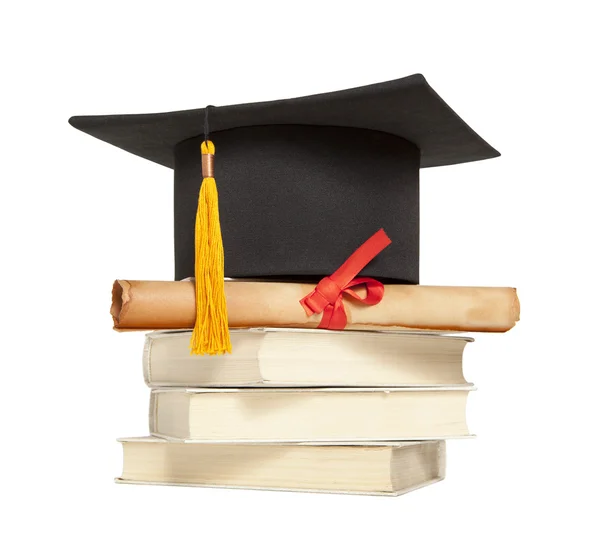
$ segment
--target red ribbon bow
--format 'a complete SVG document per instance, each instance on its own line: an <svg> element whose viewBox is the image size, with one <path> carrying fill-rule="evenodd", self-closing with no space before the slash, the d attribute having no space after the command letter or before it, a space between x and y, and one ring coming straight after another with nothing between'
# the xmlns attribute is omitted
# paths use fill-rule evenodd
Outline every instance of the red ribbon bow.
<svg viewBox="0 0 600 541"><path fill-rule="evenodd" d="M322 279L311 293L299 301L308 316L324 312L318 328L324 329L341 330L345 328L347 322L347 318L343 303L343 295L346 294L366 305L376 305L382 300L384 293L384 284L372 278L354 278L358 273L377 255L392 242L381 228L365 242L343 263L341 267L330 276ZM366 296L361 298L352 288L359 285L366 285Z"/></svg>

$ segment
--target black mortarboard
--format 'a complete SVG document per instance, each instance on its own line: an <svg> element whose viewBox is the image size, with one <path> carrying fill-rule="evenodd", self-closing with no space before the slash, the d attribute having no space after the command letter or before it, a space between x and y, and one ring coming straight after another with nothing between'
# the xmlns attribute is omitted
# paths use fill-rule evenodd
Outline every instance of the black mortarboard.
<svg viewBox="0 0 600 541"><path fill-rule="evenodd" d="M210 136L217 149L215 176L218 182L221 225L225 252L225 275L231 277L258 277L318 279L334 271L356 247L378 229L383 227L394 243L367 266L361 274L389 282L419 283L419 168L462 163L496 157L499 153L474 132L435 92L420 74L400 79L342 91L285 100L210 108ZM199 145L203 138L204 108L168 113L72 117L69 122L76 128L127 151L175 170L175 279L194 275L194 226L198 189L202 179Z"/></svg>
<svg viewBox="0 0 600 541"><path fill-rule="evenodd" d="M383 281L416 284L419 280L419 168L456 164L496 157L500 154L472 130L432 89L421 74L348 90L291 99L209 108L210 136L217 150L214 176L218 181L220 217L225 257L225 276L233 278L265 278L316 281L336 270L362 242L383 227L393 244L366 266L360 274ZM205 108L167 113L71 117L70 124L88 134L144 158L175 169L175 279L181 279L195 274L194 225L198 201L198 189L203 178L200 145L204 139Z"/></svg>

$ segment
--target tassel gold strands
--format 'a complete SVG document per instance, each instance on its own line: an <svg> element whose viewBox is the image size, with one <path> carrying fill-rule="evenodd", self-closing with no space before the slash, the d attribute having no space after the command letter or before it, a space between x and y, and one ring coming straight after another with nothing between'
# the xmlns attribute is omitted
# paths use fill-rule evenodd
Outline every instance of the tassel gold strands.
<svg viewBox="0 0 600 541"><path fill-rule="evenodd" d="M199 195L195 229L195 278L196 300L196 321L191 340L191 353L196 354L218 354L231 353L231 343L229 334L226 301L224 289L224 252L219 218L218 195L214 174L214 161L215 147L211 141L207 140L201 144L203 180Z"/></svg>

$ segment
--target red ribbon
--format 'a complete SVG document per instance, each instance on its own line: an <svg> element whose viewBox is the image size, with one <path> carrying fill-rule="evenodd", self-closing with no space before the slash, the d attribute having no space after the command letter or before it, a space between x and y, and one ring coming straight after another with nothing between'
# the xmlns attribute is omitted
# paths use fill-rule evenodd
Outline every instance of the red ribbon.
<svg viewBox="0 0 600 541"><path fill-rule="evenodd" d="M324 313L318 328L322 329L341 330L345 328L347 322L347 318L343 303L343 295L345 294L367 305L376 305L382 300L384 293L384 284L372 278L354 278L358 273L377 255L392 242L382 228L380 229L357 249L331 276L323 278L311 293L299 301L309 317L315 314ZM363 284L366 288L366 297L361 297L352 288Z"/></svg>

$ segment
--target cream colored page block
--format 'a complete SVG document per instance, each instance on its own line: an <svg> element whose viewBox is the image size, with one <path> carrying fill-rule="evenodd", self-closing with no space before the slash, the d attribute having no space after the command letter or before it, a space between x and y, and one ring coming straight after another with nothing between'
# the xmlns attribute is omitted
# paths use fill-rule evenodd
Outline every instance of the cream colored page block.
<svg viewBox="0 0 600 541"><path fill-rule="evenodd" d="M323 449L316 460L312 448L297 446L284 447L249 445L203 445L199 450L197 445L180 443L175 453L167 446L158 446L148 443L124 446L126 470L122 476L131 480L149 479L173 483L243 486L282 487L291 486L302 489L329 489L335 486L341 490L352 488L367 491L392 490L389 465L391 458L391 450L386 448L375 448L361 449L359 453L349 453L337 447ZM140 445L148 448L139 449Z"/></svg>
<svg viewBox="0 0 600 541"><path fill-rule="evenodd" d="M124 466L120 482L257 488L366 493L400 493L443 479L442 463L445 452L444 442L423 442L373 447L301 445L232 445L166 442L155 438L123 440Z"/></svg>
<svg viewBox="0 0 600 541"><path fill-rule="evenodd" d="M158 405L156 419L152 429L155 433L176 438L207 440L237 440L291 441L312 440L323 441L366 440L440 439L468 435L465 412L468 392L464 390L424 391L361 391L347 392L325 391L265 391L261 392L240 390L239 392L203 393L185 393L155 392ZM181 421L187 414L185 407L189 407L189 430ZM184 400L189 400L189 406L184 405Z"/></svg>
<svg viewBox="0 0 600 541"><path fill-rule="evenodd" d="M153 333L147 336L144 357L146 381L150 386L164 387L253 386L395 386L458 385L466 383L462 371L462 356L464 348L470 338L427 334L416 335L394 333L267 330L232 330L233 353L225 356L194 356L189 353L190 333Z"/></svg>
<svg viewBox="0 0 600 541"><path fill-rule="evenodd" d="M335 382L340 385L352 385L357 386L403 384L466 384L462 370L462 353L467 342L460 338L432 336L388 335L381 333L344 333L343 339L333 339L330 335L318 334L308 337L298 346L298 338L290 334L273 332L267 334L260 348L261 372L266 382L281 382L288 381L312 383Z"/></svg>

